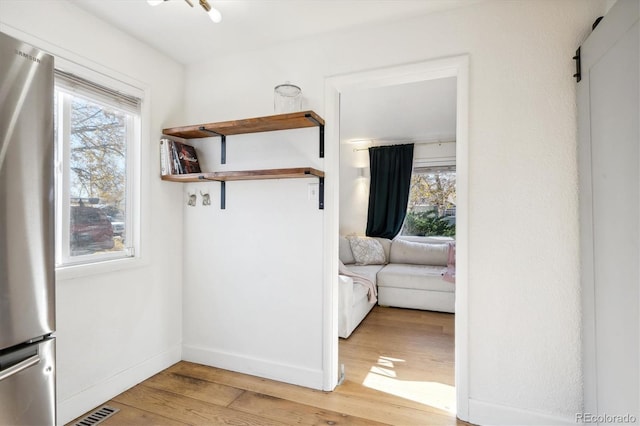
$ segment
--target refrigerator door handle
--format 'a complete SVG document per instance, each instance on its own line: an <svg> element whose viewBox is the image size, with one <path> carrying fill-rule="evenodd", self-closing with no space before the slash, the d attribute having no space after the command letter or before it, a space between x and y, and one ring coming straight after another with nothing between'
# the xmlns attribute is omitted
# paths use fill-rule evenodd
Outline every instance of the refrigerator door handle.
<svg viewBox="0 0 640 426"><path fill-rule="evenodd" d="M36 354L6 369L7 370L0 371L0 381L4 380L29 368L39 363L40 362L40 358L38 354Z"/></svg>

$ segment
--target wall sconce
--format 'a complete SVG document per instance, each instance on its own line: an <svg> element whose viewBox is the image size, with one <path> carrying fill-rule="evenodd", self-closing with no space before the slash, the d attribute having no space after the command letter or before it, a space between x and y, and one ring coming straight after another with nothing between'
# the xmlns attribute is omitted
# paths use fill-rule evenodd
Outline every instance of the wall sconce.
<svg viewBox="0 0 640 426"><path fill-rule="evenodd" d="M370 178L370 171L369 167L358 167L358 177L361 178Z"/></svg>

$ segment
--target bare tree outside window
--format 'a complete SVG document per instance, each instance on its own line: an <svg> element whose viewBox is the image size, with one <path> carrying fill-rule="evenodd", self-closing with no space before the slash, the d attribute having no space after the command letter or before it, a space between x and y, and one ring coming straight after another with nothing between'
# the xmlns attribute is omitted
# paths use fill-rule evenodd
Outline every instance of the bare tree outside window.
<svg viewBox="0 0 640 426"><path fill-rule="evenodd" d="M73 263L82 258L83 263L92 259L111 258L115 255L128 256L127 225L127 170L128 148L135 136L133 129L136 115L129 111L102 101L99 97L93 100L90 95L79 95L73 92L56 88L56 151L61 173L57 178L57 200L59 216L58 233L60 255L56 257L59 264Z"/></svg>
<svg viewBox="0 0 640 426"><path fill-rule="evenodd" d="M411 181L408 209L401 235L432 236L455 236L456 192L456 171L439 168L423 169L414 170Z"/></svg>
<svg viewBox="0 0 640 426"><path fill-rule="evenodd" d="M125 113L76 97L71 100L70 170L71 222L71 254L86 254L101 250L124 250L123 241L126 237L124 227L126 176L126 152L127 118ZM87 206L86 199L90 200L91 207ZM88 222L87 217L94 218Z"/></svg>
<svg viewBox="0 0 640 426"><path fill-rule="evenodd" d="M126 114L80 99L75 97L72 102L70 150L71 188L71 196L79 198L98 198L111 215L122 214L124 209L126 177Z"/></svg>

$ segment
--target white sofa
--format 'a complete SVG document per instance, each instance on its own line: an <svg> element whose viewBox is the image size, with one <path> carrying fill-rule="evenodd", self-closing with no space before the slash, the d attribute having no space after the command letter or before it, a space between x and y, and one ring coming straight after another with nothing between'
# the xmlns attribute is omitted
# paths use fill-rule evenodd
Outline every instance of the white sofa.
<svg viewBox="0 0 640 426"><path fill-rule="evenodd" d="M380 238L374 238L382 247L385 259L376 264L357 264L349 240L345 237L339 237L339 257L346 267L354 273L368 277L377 287L379 305L454 313L455 309L455 285L442 278L447 265L450 238L431 238L427 237L408 239L402 237L391 240ZM366 316L376 303L368 300L366 287L356 282L352 278L341 275L339 279L339 337L347 338Z"/></svg>
<svg viewBox="0 0 640 426"><path fill-rule="evenodd" d="M376 301L369 301L367 287L344 275L339 275L339 321L338 325L340 337L347 338L366 316L376 304ZM368 278L376 285L377 273L386 265L382 264L357 265L348 240L341 236L339 242L339 257L342 262L350 271ZM380 238L375 238L383 247L385 255L385 259L389 259L389 253L391 244L391 240Z"/></svg>

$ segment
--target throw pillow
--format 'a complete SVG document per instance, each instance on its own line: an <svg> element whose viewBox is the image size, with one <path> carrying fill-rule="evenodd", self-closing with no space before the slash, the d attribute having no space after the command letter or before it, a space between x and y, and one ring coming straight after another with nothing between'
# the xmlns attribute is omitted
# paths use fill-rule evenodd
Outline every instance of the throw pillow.
<svg viewBox="0 0 640 426"><path fill-rule="evenodd" d="M390 261L394 263L442 266L447 266L449 248L449 244L435 244L414 242L408 241L399 238L395 238L392 243L390 253Z"/></svg>
<svg viewBox="0 0 640 426"><path fill-rule="evenodd" d="M365 237L347 236L356 265L386 264L386 259L383 247L377 240L369 237Z"/></svg>
<svg viewBox="0 0 640 426"><path fill-rule="evenodd" d="M345 264L354 264L355 262L349 242L346 237L340 235L339 240L339 259Z"/></svg>

